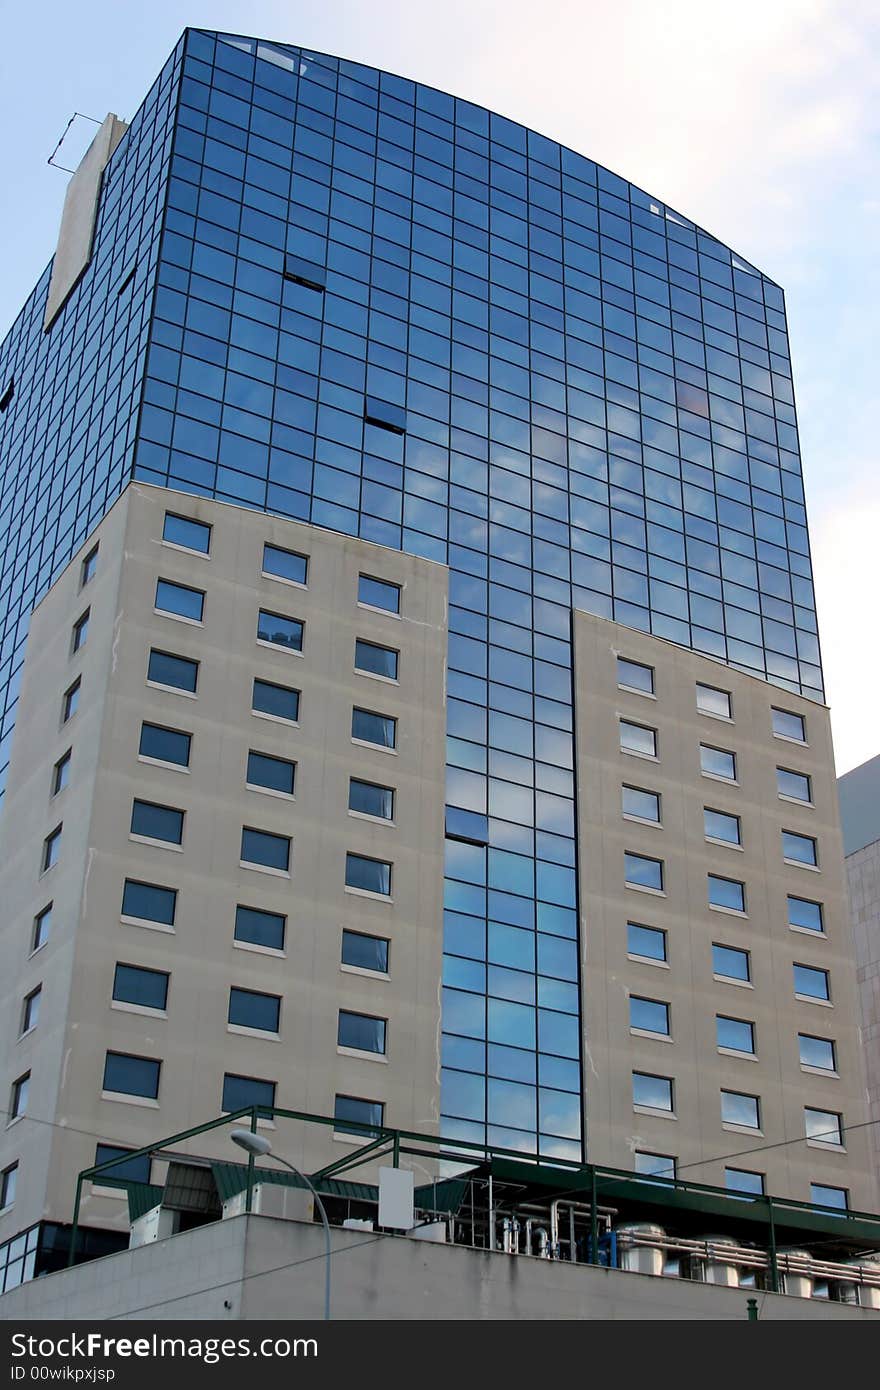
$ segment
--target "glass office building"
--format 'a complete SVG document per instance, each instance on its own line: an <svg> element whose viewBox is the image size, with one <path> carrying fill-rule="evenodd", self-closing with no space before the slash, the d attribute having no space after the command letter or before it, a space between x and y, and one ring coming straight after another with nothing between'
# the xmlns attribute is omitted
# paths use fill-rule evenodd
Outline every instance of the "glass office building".
<svg viewBox="0 0 880 1390"><path fill-rule="evenodd" d="M582 1140L571 636L572 608L615 620L819 700L822 685L783 296L779 287L690 221L584 156L473 104L375 69L282 45L188 30L106 165L90 262L46 332L47 269L0 350L2 764L7 762L29 614L131 478L264 510L449 565L448 737L444 1133L579 1158Z"/></svg>

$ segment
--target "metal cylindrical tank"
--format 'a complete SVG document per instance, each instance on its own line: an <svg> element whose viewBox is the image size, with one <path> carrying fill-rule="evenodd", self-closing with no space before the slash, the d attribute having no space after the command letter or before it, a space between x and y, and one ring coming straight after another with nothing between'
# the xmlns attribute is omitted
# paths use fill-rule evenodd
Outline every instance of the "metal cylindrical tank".
<svg viewBox="0 0 880 1390"><path fill-rule="evenodd" d="M693 1258L700 1264L703 1282L731 1287L739 1287L739 1269L732 1256L738 1247L728 1236L718 1235L709 1235L700 1238L710 1246L725 1246L729 1248L730 1255L725 1251L723 1255L715 1251L704 1256L698 1255Z"/></svg>
<svg viewBox="0 0 880 1390"><path fill-rule="evenodd" d="M659 1276L663 1275L665 1229L653 1223L625 1223L616 1228L620 1269ZM638 1237L643 1243L636 1245L632 1242L634 1237Z"/></svg>
<svg viewBox="0 0 880 1390"><path fill-rule="evenodd" d="M782 1274L783 1292L791 1296L808 1298L813 1296L813 1277L810 1273L792 1272L786 1268ZM787 1251L786 1262L794 1260L809 1262L812 1258L808 1251Z"/></svg>
<svg viewBox="0 0 880 1390"><path fill-rule="evenodd" d="M880 1288L860 1282L856 1285L857 1293L857 1300L860 1306L875 1309L880 1309ZM880 1256L870 1254L847 1262L855 1267L862 1267L866 1272L870 1270L880 1278Z"/></svg>

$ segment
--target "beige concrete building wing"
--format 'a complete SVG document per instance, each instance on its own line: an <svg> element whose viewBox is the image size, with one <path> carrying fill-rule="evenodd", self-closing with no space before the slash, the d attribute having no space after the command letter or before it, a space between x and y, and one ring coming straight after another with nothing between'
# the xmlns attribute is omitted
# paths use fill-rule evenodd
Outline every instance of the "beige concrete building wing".
<svg viewBox="0 0 880 1390"><path fill-rule="evenodd" d="M0 1215L0 1240L43 1217L67 1220L76 1172L95 1161L96 1142L136 1147L220 1113L226 1075L268 1082L277 1105L331 1115L337 1095L377 1103L390 1125L435 1132L438 1118L447 570L433 562L278 518L135 483L128 488L33 615L3 827L2 1051L9 1085L29 1073L23 1112L2 1134L0 1171L17 1164L14 1202ZM124 1201L99 1192L85 1196L83 1223L128 1229ZM236 906L269 914L284 943L236 939ZM308 1171L340 1155L331 1133L304 1152L301 1132L290 1132L284 1150ZM308 558L305 584L264 572L264 545ZM355 668L357 639L399 655L396 679ZM361 574L400 588L399 615L357 600ZM155 912L122 912L125 882L166 890ZM352 777L382 793L380 815L349 810ZM203 523L194 541L163 542L166 512ZM352 736L354 708L382 718L380 743ZM260 1026L229 1022L232 987L243 992L234 1008L257 1006ZM26 1029L25 997L39 989L39 1023ZM272 711L254 711L254 681L267 683ZM353 1046L340 1044L340 1009L353 1016ZM181 676L160 663L151 669L151 651L183 661ZM104 1060L112 1052L130 1060L108 1078ZM343 931L355 934L349 958L367 965L342 963ZM276 761L258 763L248 786L250 752ZM293 776L293 791L263 784L270 781ZM136 1088L156 1095L123 1093L133 1067ZM157 730L139 753L145 723ZM118 965L137 972L115 985ZM133 802L147 805L134 829ZM258 833L243 851L243 828ZM299 692L296 710L280 692Z"/></svg>
<svg viewBox="0 0 880 1390"><path fill-rule="evenodd" d="M588 1157L594 1162L645 1171L674 1159L680 1177L721 1185L740 1182L803 1201L845 1197L854 1208L874 1209L856 982L848 935L844 877L828 710L700 655L579 611L574 616L585 1085ZM822 932L788 923L808 909L789 908L789 899L821 905ZM630 798L625 815L624 786L652 794L660 801ZM818 868L798 861L815 841ZM730 718L711 709L724 704L717 692L730 697ZM778 777L777 768L809 779L807 784ZM810 790L808 803L778 789ZM700 754L702 747L733 755L733 760ZM798 717L804 721L805 741L796 738ZM743 884L743 911L735 903L738 885ZM830 1131L840 1117L842 1143ZM618 656L643 668L618 667Z"/></svg>

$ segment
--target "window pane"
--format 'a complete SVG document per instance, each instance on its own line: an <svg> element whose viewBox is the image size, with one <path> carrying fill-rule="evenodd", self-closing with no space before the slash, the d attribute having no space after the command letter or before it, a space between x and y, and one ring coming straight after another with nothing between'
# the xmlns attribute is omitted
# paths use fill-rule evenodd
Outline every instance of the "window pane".
<svg viewBox="0 0 880 1390"><path fill-rule="evenodd" d="M72 640L72 649L74 653L80 650L85 643L87 637L89 624L89 610L87 610L74 625Z"/></svg>
<svg viewBox="0 0 880 1390"><path fill-rule="evenodd" d="M802 742L806 742L805 722L803 717L793 712L773 707L772 712L772 728L774 734Z"/></svg>
<svg viewBox="0 0 880 1390"><path fill-rule="evenodd" d="M676 1175L676 1162L675 1157L642 1151L634 1151L634 1171L639 1174L660 1177L669 1180L674 1180Z"/></svg>
<svg viewBox="0 0 880 1390"><path fill-rule="evenodd" d="M35 916L34 922L32 951L36 951L45 944L49 937L52 918L52 903Z"/></svg>
<svg viewBox="0 0 880 1390"><path fill-rule="evenodd" d="M707 838L724 841L725 843L740 844L740 824L739 817L704 807L704 832Z"/></svg>
<svg viewBox="0 0 880 1390"><path fill-rule="evenodd" d="M18 1164L16 1163L5 1169L0 1176L0 1209L4 1209L14 1203L15 1199Z"/></svg>
<svg viewBox="0 0 880 1390"><path fill-rule="evenodd" d="M71 752L69 749L55 765L54 770L52 787L53 795L56 795L67 787L70 779Z"/></svg>
<svg viewBox="0 0 880 1390"><path fill-rule="evenodd" d="M284 949L286 919L284 915L245 906L237 905L234 934L235 940L278 950Z"/></svg>
<svg viewBox="0 0 880 1390"><path fill-rule="evenodd" d="M337 1132L354 1134L368 1138L370 1133L353 1127L357 1124L380 1128L384 1121L384 1103L360 1099L336 1094L334 1104L334 1127Z"/></svg>
<svg viewBox="0 0 880 1390"><path fill-rule="evenodd" d="M369 858L349 852L346 856L346 868L345 881L347 886L374 893L390 896L392 868L390 863Z"/></svg>
<svg viewBox="0 0 880 1390"><path fill-rule="evenodd" d="M848 1193L847 1189L815 1183L811 1183L810 1187L811 1191L810 1200L814 1204L842 1210L848 1209Z"/></svg>
<svg viewBox="0 0 880 1390"><path fill-rule="evenodd" d="M654 670L649 666L623 658L617 657L617 678L619 686L651 694L654 694Z"/></svg>
<svg viewBox="0 0 880 1390"><path fill-rule="evenodd" d="M149 681L192 693L196 692L199 665L197 661L154 649L151 649L149 660L147 677Z"/></svg>
<svg viewBox="0 0 880 1390"><path fill-rule="evenodd" d="M77 679L68 689L65 693L63 700L63 722L67 721L76 713L79 701L81 685L80 679Z"/></svg>
<svg viewBox="0 0 880 1390"><path fill-rule="evenodd" d="M125 964L117 963L115 971L112 997L115 1001L128 1003L163 1011L166 1007L169 975L165 972Z"/></svg>
<svg viewBox="0 0 880 1390"><path fill-rule="evenodd" d="M750 978L750 970L749 953L744 950L713 944L712 950L713 956L713 974L727 978L748 982Z"/></svg>
<svg viewBox="0 0 880 1390"><path fill-rule="evenodd" d="M745 896L744 885L740 882L708 874L708 895L710 904L738 911L745 911Z"/></svg>
<svg viewBox="0 0 880 1390"><path fill-rule="evenodd" d="M782 768L776 767L778 794L807 803L812 803L810 778L806 775Z"/></svg>
<svg viewBox="0 0 880 1390"><path fill-rule="evenodd" d="M389 942L384 939L348 930L343 930L342 941L342 963L383 974L388 972Z"/></svg>
<svg viewBox="0 0 880 1390"><path fill-rule="evenodd" d="M400 610L400 586L362 574L359 576L358 591L358 601L362 604L397 614Z"/></svg>
<svg viewBox="0 0 880 1390"><path fill-rule="evenodd" d="M139 747L140 756L181 766L188 767L190 758L191 737L189 733L144 722L142 726Z"/></svg>
<svg viewBox="0 0 880 1390"><path fill-rule="evenodd" d="M622 791L622 810L624 815L631 816L659 823L660 819L660 798L658 794L638 788L623 786Z"/></svg>
<svg viewBox="0 0 880 1390"><path fill-rule="evenodd" d="M814 866L818 864L817 855L817 846L814 838L787 831L782 831L782 839L783 857L787 860Z"/></svg>
<svg viewBox="0 0 880 1390"><path fill-rule="evenodd" d="M108 1051L106 1055L103 1082L103 1090L154 1099L158 1096L161 1061L138 1056Z"/></svg>
<svg viewBox="0 0 880 1390"><path fill-rule="evenodd" d="M349 788L349 809L362 814L389 820L393 819L394 801L394 791L390 788L351 778Z"/></svg>
<svg viewBox="0 0 880 1390"><path fill-rule="evenodd" d="M200 622L203 616L204 600L205 596L203 592L193 588L159 578L157 582L155 606L158 610Z"/></svg>
<svg viewBox="0 0 880 1390"><path fill-rule="evenodd" d="M630 1027L664 1035L669 1035L669 1008L667 1004L659 1001L632 996L630 996Z"/></svg>
<svg viewBox="0 0 880 1390"><path fill-rule="evenodd" d="M817 1037L812 1035L798 1034L800 1064L831 1072L836 1070L835 1045L833 1040Z"/></svg>
<svg viewBox="0 0 880 1390"><path fill-rule="evenodd" d="M149 1183L151 1174L151 1159L149 1155L143 1155L134 1159L126 1159L125 1156L135 1151L131 1149L108 1144L96 1144L94 1163L99 1165L114 1159L120 1160L111 1168L93 1178L92 1182L105 1186L109 1186L126 1181Z"/></svg>
<svg viewBox="0 0 880 1390"><path fill-rule="evenodd" d="M638 725L621 719L620 724L620 749L627 751L632 751L651 756L656 756L656 733L654 729Z"/></svg>
<svg viewBox="0 0 880 1390"><path fill-rule="evenodd" d="M263 572L299 584L306 585L307 579L308 557L267 543L264 546L262 568Z"/></svg>
<svg viewBox="0 0 880 1390"><path fill-rule="evenodd" d="M289 870L290 848L290 841L288 837L251 828L242 827L240 859L244 862L263 866L286 872Z"/></svg>
<svg viewBox="0 0 880 1390"><path fill-rule="evenodd" d="M278 1032L280 1020L280 997L248 990L232 986L230 990L228 1013L228 1024L274 1033Z"/></svg>
<svg viewBox="0 0 880 1390"><path fill-rule="evenodd" d="M669 1078L633 1072L633 1104L669 1111L672 1111L672 1082Z"/></svg>
<svg viewBox="0 0 880 1390"><path fill-rule="evenodd" d="M24 1034L37 1026L39 1018L42 987L38 987L27 995L23 1002L21 1026L21 1033Z"/></svg>
<svg viewBox="0 0 880 1390"><path fill-rule="evenodd" d="M633 955L655 960L666 961L666 933L661 930L632 923L627 923L627 939L628 953Z"/></svg>
<svg viewBox="0 0 880 1390"><path fill-rule="evenodd" d="M733 753L710 746L701 744L700 749L701 770L706 773L729 780L736 780L736 759Z"/></svg>
<svg viewBox="0 0 880 1390"><path fill-rule="evenodd" d="M236 1111L249 1106L262 1106L271 1109L275 1104L276 1082L233 1074L224 1074L221 1109L226 1112Z"/></svg>
<svg viewBox="0 0 880 1390"><path fill-rule="evenodd" d="M297 620L261 609L258 614L257 637L260 641L280 646L292 651L301 652L303 643L303 623Z"/></svg>
<svg viewBox="0 0 880 1390"><path fill-rule="evenodd" d="M698 682L696 686L697 707L699 711L727 718L732 716L731 696L729 692Z"/></svg>
<svg viewBox="0 0 880 1390"><path fill-rule="evenodd" d="M728 1190L756 1195L764 1195L764 1175L756 1172L726 1167L724 1171L725 1175L725 1185Z"/></svg>
<svg viewBox="0 0 880 1390"><path fill-rule="evenodd" d="M355 670L379 676L396 681L398 674L398 651L360 639L356 639L355 650Z"/></svg>
<svg viewBox="0 0 880 1390"><path fill-rule="evenodd" d="M22 1116L26 1113L29 1093L30 1079L29 1071L14 1081L11 1089L10 1114L13 1119Z"/></svg>
<svg viewBox="0 0 880 1390"><path fill-rule="evenodd" d="M187 517L167 512L165 516L163 531L163 540L181 547L208 555L210 548L211 526Z"/></svg>
<svg viewBox="0 0 880 1390"><path fill-rule="evenodd" d="M133 880L125 879L121 911L123 915L173 926L175 918L177 892L175 889Z"/></svg>
<svg viewBox="0 0 880 1390"><path fill-rule="evenodd" d="M133 803L130 830L132 834L181 845L184 820L184 812L173 808L135 799Z"/></svg>
<svg viewBox="0 0 880 1390"><path fill-rule="evenodd" d="M89 583L94 576L97 570L99 547L95 546L84 559L82 562L81 575L81 588Z"/></svg>
<svg viewBox="0 0 880 1390"><path fill-rule="evenodd" d="M298 721L300 693L298 690L255 678L253 686L252 710L294 722Z"/></svg>
<svg viewBox="0 0 880 1390"><path fill-rule="evenodd" d="M386 1020L341 1010L338 1017L338 1032L337 1041L338 1045L372 1053L384 1054L386 1050Z"/></svg>
<svg viewBox="0 0 880 1390"><path fill-rule="evenodd" d="M842 1118L839 1114L805 1107L804 1111L806 1136L815 1141L835 1146L842 1146L843 1141L842 1128Z"/></svg>
<svg viewBox="0 0 880 1390"><path fill-rule="evenodd" d="M352 725L351 736L359 741L372 743L383 747L394 748L396 743L396 719L354 707L352 715Z"/></svg>
<svg viewBox="0 0 880 1390"><path fill-rule="evenodd" d="M287 760L250 750L248 755L246 780L248 785L261 787L292 795L294 791L295 771L295 764Z"/></svg>
<svg viewBox="0 0 880 1390"><path fill-rule="evenodd" d="M59 827L49 835L44 842L41 870L45 871L52 867L58 861L60 850L62 827Z"/></svg>
<svg viewBox="0 0 880 1390"><path fill-rule="evenodd" d="M717 1046L728 1049L750 1054L754 1054L754 1027L752 1023L723 1016L716 1016L716 1030Z"/></svg>
<svg viewBox="0 0 880 1390"><path fill-rule="evenodd" d="M794 963L793 968L795 994L823 1000L829 1000L830 996L828 971Z"/></svg>
<svg viewBox="0 0 880 1390"><path fill-rule="evenodd" d="M759 1128L759 1107L758 1098L750 1095L721 1090L721 1114L723 1123L735 1124L750 1128Z"/></svg>
<svg viewBox="0 0 880 1390"><path fill-rule="evenodd" d="M627 884L648 887L658 890L663 890L663 867L661 861L628 852L625 855L625 877Z"/></svg>
<svg viewBox="0 0 880 1390"><path fill-rule="evenodd" d="M789 895L787 899L788 907L788 919L789 925L820 933L824 931L822 908L820 903Z"/></svg>

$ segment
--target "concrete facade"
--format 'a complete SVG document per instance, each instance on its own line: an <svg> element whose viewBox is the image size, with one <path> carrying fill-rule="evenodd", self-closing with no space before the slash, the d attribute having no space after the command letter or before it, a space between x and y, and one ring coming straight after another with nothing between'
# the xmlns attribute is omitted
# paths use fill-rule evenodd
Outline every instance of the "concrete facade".
<svg viewBox="0 0 880 1390"><path fill-rule="evenodd" d="M0 1242L38 1219L68 1220L75 1174L95 1160L96 1140L133 1148L220 1114L225 1073L273 1082L278 1106L332 1115L336 1094L382 1103L389 1123L430 1132L437 1128L443 824L443 760L446 569L430 562L310 527L141 485L131 485L33 616L11 780L3 826L1 892L4 898L2 1036L7 1088L30 1072L26 1109L2 1134L0 1170L18 1163L15 1202L0 1215ZM162 1062L156 1099L101 1089L107 1052ZM173 925L150 922L120 913L125 880L177 889ZM169 974L165 1009L113 1000L117 963ZM232 937L237 903L286 916L284 949L255 946ZM133 798L184 812L181 846L130 833ZM231 986L281 999L277 1032L227 1023ZM339 1008L387 1021L386 1048L382 1056L336 1045ZM243 826L291 838L290 872L240 863ZM188 768L138 756L142 722L192 734ZM293 797L246 784L249 749L296 762ZM196 695L146 680L151 648L199 662ZM341 964L342 927L389 942L387 974ZM202 623L172 616L153 607L159 577L205 593ZM392 864L390 897L346 887L347 852ZM392 821L348 811L350 775L396 791ZM296 722L252 712L254 678L301 691ZM258 609L297 618L305 625L301 653L256 638ZM162 542L166 512L210 524L210 556ZM399 680L393 681L354 670L356 637L399 650ZM394 750L351 739L354 705L397 719ZM266 542L309 557L307 584L297 585L261 572ZM301 1130L279 1133L286 1154L308 1169L341 1156L331 1134L304 1150ZM124 1201L100 1191L85 1196L83 1224L129 1229ZM401 586L401 617L357 603L360 573ZM39 1020L21 1036L23 999L40 987ZM52 922L46 943L33 952L35 919L51 902ZM57 863L42 870L45 840L61 826ZM54 768L69 748L69 781L53 796ZM74 652L71 631L88 609L87 640ZM60 707L79 679L77 711L65 722ZM82 560L97 547L97 567L84 587ZM226 1136L218 1153L232 1157Z"/></svg>
<svg viewBox="0 0 880 1390"><path fill-rule="evenodd" d="M875 1168L880 1179L880 756L875 758L839 778L838 788L844 832L850 915L859 989L862 1034L867 1077L869 1112L873 1124L870 1129Z"/></svg>
<svg viewBox="0 0 880 1390"><path fill-rule="evenodd" d="M683 1177L724 1186L726 1167L763 1175L765 1191L809 1202L812 1184L848 1189L851 1207L874 1209L876 1198L866 1128L845 1130L845 1148L805 1138L805 1107L842 1115L844 1126L863 1126L866 1110L855 973L852 963L828 710L707 658L604 620L575 612L575 669L588 1155L591 1161L631 1169L636 1153L673 1156ZM632 1072L672 1079L673 1110L633 1105ZM669 1032L667 1037L630 1025L630 996L668 1004ZM623 858L627 851L662 862L663 891L626 884ZM722 1121L721 1091L759 1097L758 1129ZM622 788L625 784L660 794L660 822L622 815ZM656 960L628 951L628 922L665 931L666 960ZM740 1052L716 1044L716 1016L753 1024L754 1053ZM799 1034L833 1041L837 1068L826 1072L800 1062ZM795 995L794 963L829 972L829 1002ZM708 905L708 875L744 884L745 912ZM823 932L788 926L787 895L822 903ZM784 860L782 829L817 840L818 869ZM656 731L656 757L621 749L620 720ZM706 836L704 807L739 818L740 846ZM808 775L812 801L805 805L777 793L777 766ZM748 980L729 978L713 966L713 944L748 953ZM618 680L617 657L652 669L654 694L627 688ZM735 780L701 772L701 745L735 754ZM800 714L805 721L806 743L773 734L773 708ZM698 710L697 683L730 694L731 719Z"/></svg>

